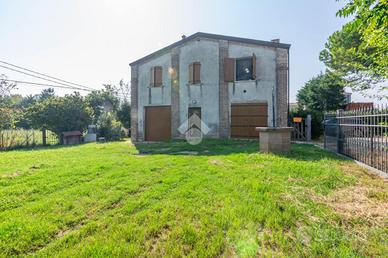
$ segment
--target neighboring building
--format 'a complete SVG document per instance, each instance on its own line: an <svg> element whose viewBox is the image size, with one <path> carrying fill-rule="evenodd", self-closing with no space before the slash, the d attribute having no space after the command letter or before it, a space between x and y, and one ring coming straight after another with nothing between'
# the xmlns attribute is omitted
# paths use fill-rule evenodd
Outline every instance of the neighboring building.
<svg viewBox="0 0 388 258"><path fill-rule="evenodd" d="M279 43L279 40L265 41L210 34L198 32L162 49L131 63L131 136L133 141L143 141L164 140L172 138L179 138L183 136L178 129L193 114L198 114L206 126L210 129L206 137L220 138L239 137L257 137L257 132L253 129L258 126L287 126L288 100L289 44Z"/></svg>
<svg viewBox="0 0 388 258"><path fill-rule="evenodd" d="M374 105L374 103L372 102L352 102L345 105L345 110L355 110L368 109L372 109Z"/></svg>

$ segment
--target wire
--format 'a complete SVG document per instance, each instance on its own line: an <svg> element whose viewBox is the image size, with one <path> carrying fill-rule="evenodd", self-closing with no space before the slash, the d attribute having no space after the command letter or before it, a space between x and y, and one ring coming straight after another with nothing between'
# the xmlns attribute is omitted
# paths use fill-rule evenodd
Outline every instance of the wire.
<svg viewBox="0 0 388 258"><path fill-rule="evenodd" d="M91 90L95 90L93 88L85 86L75 83L58 78L41 73L19 66L3 61L0 60L0 64L1 63L18 68L24 70L37 74L43 76L53 79L70 84L72 84L81 87L86 88Z"/></svg>
<svg viewBox="0 0 388 258"><path fill-rule="evenodd" d="M54 85L50 84L39 83L33 82L23 81L15 80L3 79L1 80L15 83L26 84L40 86L44 86L56 88L61 88L70 89L81 90L90 92L91 90L69 86Z"/></svg>
<svg viewBox="0 0 388 258"><path fill-rule="evenodd" d="M65 86L70 87L75 87L64 83L63 83L48 79L38 76L31 74L21 71L11 68L1 65L0 66L0 67L4 67L3 68L11 70L17 72L30 76L41 79L52 82ZM86 89L77 87L77 89L92 90L94 89L89 88L91 89Z"/></svg>

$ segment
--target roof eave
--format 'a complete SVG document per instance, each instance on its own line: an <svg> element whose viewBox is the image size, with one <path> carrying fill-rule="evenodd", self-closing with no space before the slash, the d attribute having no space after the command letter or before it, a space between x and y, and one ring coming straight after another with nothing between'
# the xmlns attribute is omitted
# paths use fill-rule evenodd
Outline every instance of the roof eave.
<svg viewBox="0 0 388 258"><path fill-rule="evenodd" d="M200 32L191 35L174 43L154 52L141 58L134 61L129 64L131 66L138 64L151 58L154 56L159 54L165 51L167 51L175 47L185 43L199 37L218 39L242 43L257 45L272 47L279 48L289 49L291 45L289 44L258 40L252 39L235 37L222 35L212 34Z"/></svg>

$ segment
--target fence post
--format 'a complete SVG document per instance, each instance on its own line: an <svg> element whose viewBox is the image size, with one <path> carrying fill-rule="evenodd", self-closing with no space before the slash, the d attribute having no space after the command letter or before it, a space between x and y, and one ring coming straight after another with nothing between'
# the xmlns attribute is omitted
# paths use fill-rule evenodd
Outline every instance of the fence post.
<svg viewBox="0 0 388 258"><path fill-rule="evenodd" d="M312 120L311 115L307 115L306 122L306 140L307 142L311 142L312 135L311 134L311 122Z"/></svg>
<svg viewBox="0 0 388 258"><path fill-rule="evenodd" d="M343 110L337 110L336 113L337 128L336 139L337 137L336 143L337 141L337 153L341 153L341 146L340 148L341 142L340 144L341 140L341 129L340 125L341 121L340 122L341 117L340 119L337 117L340 117L342 113L341 111Z"/></svg>
<svg viewBox="0 0 388 258"><path fill-rule="evenodd" d="M44 126L42 129L42 143L44 147L46 144L46 129Z"/></svg>

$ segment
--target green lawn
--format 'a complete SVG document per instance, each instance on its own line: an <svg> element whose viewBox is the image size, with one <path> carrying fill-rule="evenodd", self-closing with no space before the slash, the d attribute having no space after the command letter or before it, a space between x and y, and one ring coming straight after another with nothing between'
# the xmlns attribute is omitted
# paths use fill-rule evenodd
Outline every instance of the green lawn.
<svg viewBox="0 0 388 258"><path fill-rule="evenodd" d="M182 141L159 144L146 144L135 146L128 141L102 144L93 143L70 147L51 147L32 150L19 150L0 153L0 256L86 256L107 257L112 256L153 257L168 256L214 257L297 256L343 257L364 256L374 257L388 255L388 195L387 182L370 176L355 164L318 148L306 145L293 145L291 154L278 155L257 153L257 141L232 141L208 140L194 147Z"/></svg>

